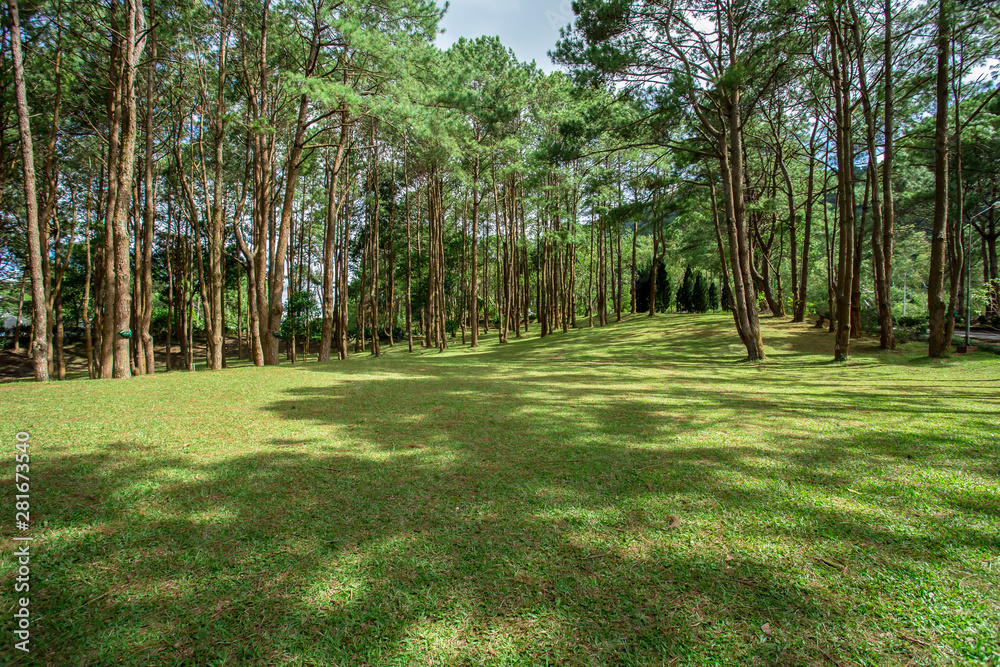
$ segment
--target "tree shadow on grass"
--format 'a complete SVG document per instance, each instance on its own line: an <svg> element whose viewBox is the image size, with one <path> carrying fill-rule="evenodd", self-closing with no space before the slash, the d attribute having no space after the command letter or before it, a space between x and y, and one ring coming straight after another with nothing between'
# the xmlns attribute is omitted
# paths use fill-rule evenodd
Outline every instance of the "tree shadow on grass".
<svg viewBox="0 0 1000 667"><path fill-rule="evenodd" d="M751 661L770 665L782 655L781 643L760 641L758 625L823 618L809 590L773 564L746 558L738 571L723 564L722 554L683 547L684 527L672 528L654 513L638 519L620 515L620 490L601 488L615 478L597 475L589 485L554 468L535 473L531 483L489 470L497 465L461 456L451 466L425 465L423 451L378 461L354 455L318 456L283 449L194 468L190 478L171 482L172 460L127 467L114 458L61 457L47 470L47 497L77 497L82 487L96 495L96 502L55 506L36 558L46 569L34 594L39 664L214 664L227 658L235 664L407 664L427 654L458 662L515 660L522 663L553 660L566 664L613 664L644 657L712 653L711 639L719 628L733 636Z"/></svg>
<svg viewBox="0 0 1000 667"><path fill-rule="evenodd" d="M820 565L798 572L788 554L754 552L745 546L748 531L765 541L802 545L814 557L858 566L879 559L886 576L904 580L951 556L954 542L1000 550L996 538L954 524L944 531L905 532L880 524L869 503L866 514L818 504L778 485L752 494L734 472L753 482L774 478L773 468L754 465L761 452L753 448L697 447L673 452L567 442L555 454L539 443L456 437L450 447L435 440L440 425L427 424L410 436L428 446L387 456L362 451L335 455L279 448L195 467L165 456L126 466L115 456L58 458L46 472L46 498L66 498L49 512L49 537L40 542L36 561L46 565L35 595L41 664L408 664L434 656L437 662L639 664L677 658L695 665L716 660L762 664L820 664L823 654L848 655L858 650L887 664L912 655L897 645L898 654L884 654L837 638L853 612L826 591L832 579L862 591L866 583ZM831 439L809 455L779 456L783 479L801 487L826 491L850 481L818 464L861 444ZM350 423L366 425L375 417L355 408ZM527 420L520 429L530 440L536 427ZM834 544L853 545L845 554L827 551ZM443 448L452 455L444 465L437 458ZM775 634L769 639L759 631L764 622ZM95 499L79 501L84 490Z"/></svg>
<svg viewBox="0 0 1000 667"><path fill-rule="evenodd" d="M886 654L837 640L852 612L826 590L832 579L861 595L863 578L807 563L818 558L858 567L877 562L887 578L905 580L952 559L955 545L1000 550L996 537L965 525L900 525L879 513L887 494L874 494L847 509L803 495L840 493L853 480L839 464L858 457L900 456L892 441L828 438L802 453L723 445L665 449L616 444L612 433L579 428L580 422L613 423L623 408L612 404L561 414L544 404L538 413L525 413L517 402L493 404L478 425L457 421L463 387L452 377L387 383L391 416L333 393L292 390L293 397L271 407L284 418L350 425L354 452L323 454L308 440L274 439L263 452L194 467L167 456L124 465L111 446L102 457L61 456L48 469L46 498L76 498L88 490L96 500L56 504L48 516L53 537L42 541L38 559L48 567L37 594L39 641L50 664L207 664L228 659L235 664L407 664L433 656L446 663L554 661L561 664L639 664L678 657L696 664L717 660L764 664L818 664L825 653L902 662L907 650ZM683 425L658 426L662 418L633 405L627 419L634 437L683 433ZM442 408L403 430L410 447L386 452L385 422L424 414L428 395ZM798 545L807 552L805 571L789 553L748 550L750 536L778 545ZM986 512L985 498L962 496L955 512ZM578 432L560 437L560 420ZM768 639L759 629L766 622L775 635Z"/></svg>

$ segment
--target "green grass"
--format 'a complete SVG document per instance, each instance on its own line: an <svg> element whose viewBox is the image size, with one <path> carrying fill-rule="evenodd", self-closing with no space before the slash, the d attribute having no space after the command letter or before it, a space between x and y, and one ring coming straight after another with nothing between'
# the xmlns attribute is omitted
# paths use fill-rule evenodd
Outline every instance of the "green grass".
<svg viewBox="0 0 1000 667"><path fill-rule="evenodd" d="M829 334L805 325L766 321L767 364L747 365L730 317L670 315L495 345L492 334L479 350L417 351L398 346L379 360L360 354L345 362L160 375L131 380L0 386L4 439L12 453L14 431L31 431L33 653L18 657L6 633L0 657L20 664L141 665L997 665L1000 660L1000 361L988 353L931 361L919 344L895 353L879 353L871 343L855 343L853 361L834 365ZM14 568L8 557L0 570L4 616L12 618ZM12 498L13 457L6 457L5 495ZM13 508L1 535L11 545Z"/></svg>

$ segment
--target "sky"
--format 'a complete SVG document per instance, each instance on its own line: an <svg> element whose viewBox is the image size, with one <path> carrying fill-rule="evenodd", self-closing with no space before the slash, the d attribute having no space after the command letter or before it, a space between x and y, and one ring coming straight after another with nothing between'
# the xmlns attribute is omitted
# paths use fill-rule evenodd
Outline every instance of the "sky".
<svg viewBox="0 0 1000 667"><path fill-rule="evenodd" d="M571 0L452 0L440 26L446 31L438 37L437 43L440 48L447 48L460 37L473 38L483 35L498 35L504 44L512 49L520 60L529 62L533 59L541 70L548 72L558 69L547 56L547 52L554 48L559 36L559 29L572 22Z"/></svg>

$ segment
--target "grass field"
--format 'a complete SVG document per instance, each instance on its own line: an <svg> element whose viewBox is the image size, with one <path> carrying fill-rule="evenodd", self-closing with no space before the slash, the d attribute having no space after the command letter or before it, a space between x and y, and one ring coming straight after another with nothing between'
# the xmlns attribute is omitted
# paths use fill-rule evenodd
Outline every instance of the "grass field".
<svg viewBox="0 0 1000 667"><path fill-rule="evenodd" d="M416 351L398 346L379 360L360 354L346 362L161 375L122 381L0 386L6 457L4 497L13 498L13 433L31 432L32 654L19 656L5 632L0 663L86 665L998 665L1000 650L1000 357L982 353L932 362L921 344L890 355L858 342L850 364L833 364L829 334L805 325L765 322L768 363L748 365L728 315L671 315L496 345L492 333L480 350ZM0 569L4 616L11 622L15 568L8 556ZM12 507L1 531L6 545L14 533Z"/></svg>

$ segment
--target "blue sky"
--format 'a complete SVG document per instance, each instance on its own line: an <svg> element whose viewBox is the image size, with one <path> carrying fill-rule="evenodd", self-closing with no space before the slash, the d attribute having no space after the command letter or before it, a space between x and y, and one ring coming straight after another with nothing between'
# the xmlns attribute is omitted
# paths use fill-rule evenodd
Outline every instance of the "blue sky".
<svg viewBox="0 0 1000 667"><path fill-rule="evenodd" d="M438 37L438 45L445 49L460 37L474 38L483 35L498 35L506 46L511 47L521 61L534 61L546 73L557 69L545 54L554 47L559 37L559 28L569 24L573 17L570 0L452 0L440 27L446 31Z"/></svg>

